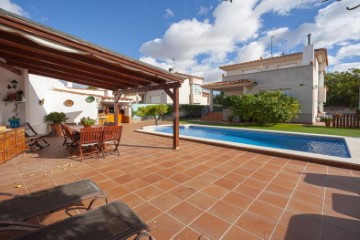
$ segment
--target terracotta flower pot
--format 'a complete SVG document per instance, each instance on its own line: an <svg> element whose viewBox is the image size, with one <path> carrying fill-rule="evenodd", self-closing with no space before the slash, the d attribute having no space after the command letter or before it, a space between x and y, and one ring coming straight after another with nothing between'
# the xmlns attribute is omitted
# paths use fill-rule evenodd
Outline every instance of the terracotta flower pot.
<svg viewBox="0 0 360 240"><path fill-rule="evenodd" d="M54 124L50 124L52 131L54 136L61 136L62 134L62 128L60 123L52 123Z"/></svg>

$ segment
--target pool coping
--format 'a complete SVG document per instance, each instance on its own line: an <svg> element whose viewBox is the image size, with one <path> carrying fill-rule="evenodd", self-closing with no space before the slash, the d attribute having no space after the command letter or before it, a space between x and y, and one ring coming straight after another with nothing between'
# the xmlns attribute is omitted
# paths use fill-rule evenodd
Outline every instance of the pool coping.
<svg viewBox="0 0 360 240"><path fill-rule="evenodd" d="M351 156L350 158L345 158L306 152L265 147L247 144L237 143L219 140L214 140L180 135L181 139L205 143L220 146L230 147L274 156L296 158L294 159L320 163L333 166L343 167L360 170L360 138L337 136L321 134L310 134L306 133L290 132L269 130L249 129L238 127L207 126L194 124L184 124L180 126L199 126L209 128L217 128L241 130L247 131L268 132L286 134L304 136L325 137L339 139L344 139L346 143ZM153 130L154 127L165 126L173 126L169 124L164 125L152 126L146 126L135 131L144 133L169 137L173 137L173 134L157 132Z"/></svg>

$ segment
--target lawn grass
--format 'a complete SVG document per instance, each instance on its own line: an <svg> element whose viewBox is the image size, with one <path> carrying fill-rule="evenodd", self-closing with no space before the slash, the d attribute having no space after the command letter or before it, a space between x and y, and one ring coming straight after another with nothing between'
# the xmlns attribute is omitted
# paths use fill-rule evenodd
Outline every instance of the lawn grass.
<svg viewBox="0 0 360 240"><path fill-rule="evenodd" d="M356 137L360 138L360 129L354 129L336 128L320 126L315 126L303 124L292 124L288 123L276 124L269 126L265 126L256 124L252 124L220 123L206 122L191 120L181 121L181 124L195 124L204 125L223 126L230 127L249 128L269 130L292 132L308 133L319 134L333 135L351 137Z"/></svg>

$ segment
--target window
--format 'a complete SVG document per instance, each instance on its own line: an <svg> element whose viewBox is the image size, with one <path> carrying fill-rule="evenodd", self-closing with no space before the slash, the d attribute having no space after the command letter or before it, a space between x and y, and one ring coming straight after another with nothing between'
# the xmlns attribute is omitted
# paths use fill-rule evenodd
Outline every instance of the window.
<svg viewBox="0 0 360 240"><path fill-rule="evenodd" d="M192 93L195 94L199 94L197 95L202 94L202 87L199 85L192 85L192 91L193 89Z"/></svg>
<svg viewBox="0 0 360 240"><path fill-rule="evenodd" d="M150 103L155 104L160 104L161 102L161 96L151 96L150 101Z"/></svg>

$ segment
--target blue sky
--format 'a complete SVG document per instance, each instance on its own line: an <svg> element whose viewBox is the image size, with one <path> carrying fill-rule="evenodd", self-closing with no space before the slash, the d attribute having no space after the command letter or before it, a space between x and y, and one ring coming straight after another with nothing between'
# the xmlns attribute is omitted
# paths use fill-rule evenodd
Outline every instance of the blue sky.
<svg viewBox="0 0 360 240"><path fill-rule="evenodd" d="M175 67L175 70L205 77L205 81L220 81L222 72L217 68L223 65L258 59L270 56L270 40L273 36L273 55L302 51L308 33L312 34L313 42L316 48L327 47L329 55L329 71L343 71L354 66L360 68L360 8L352 11L347 11L345 6L353 6L359 4L359 0L330 1L323 3L319 0L233 0L233 3L216 0L112 0L105 1L91 0L64 1L54 0L49 1L41 0L0 0L0 7L54 28L74 35L88 41L132 57L164 68Z"/></svg>

